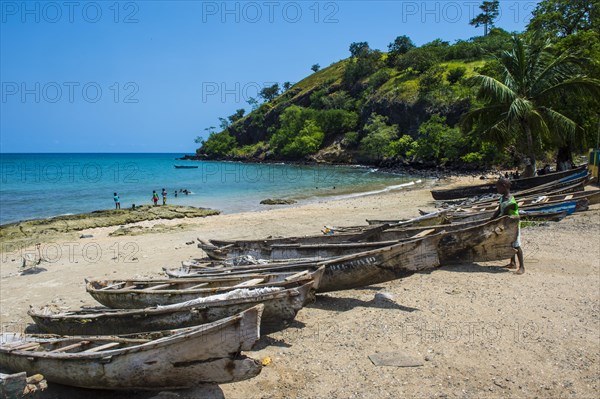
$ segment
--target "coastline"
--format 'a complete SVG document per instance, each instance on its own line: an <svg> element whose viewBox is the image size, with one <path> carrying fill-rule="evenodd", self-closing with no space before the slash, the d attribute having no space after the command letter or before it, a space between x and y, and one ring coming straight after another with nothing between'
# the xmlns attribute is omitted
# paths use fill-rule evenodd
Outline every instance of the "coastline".
<svg viewBox="0 0 600 399"><path fill-rule="evenodd" d="M273 361L257 378L233 384L220 385L210 397L234 399L305 397L328 398L437 397L443 394L448 397L594 397L598 389L600 356L599 331L600 249L597 245L597 228L600 223L600 205L593 205L590 211L572 215L561 222L524 228L523 237L527 274L518 277L500 267L504 262L447 267L379 285L318 296L317 302L302 310L290 328L264 337L249 355L259 359L269 356ZM18 277L22 254L35 254L35 247L2 255L0 271L0 318L3 331L22 331L30 321L26 313L29 307L50 304L64 309L98 305L85 291L83 278L162 278L161 268L203 256L195 244L196 238L236 239L315 234L325 225L363 225L366 218L415 217L420 209L433 209L434 202L429 192L431 188L473 183L475 179L462 177L435 181L428 185L364 196L203 218L143 221L127 226L186 225L186 229L132 236L109 236L118 226L82 230L77 233L93 237L63 239L42 245L41 251L49 260L39 265L47 271ZM423 362L423 366L410 368L375 367L367 356L377 352L399 352ZM42 398L85 398L89 391L56 387L51 385ZM110 392L98 392L96 398L120 397L147 398L147 394L128 394L124 396ZM183 399L199 397L200 389L176 392ZM376 292L390 292L395 302L374 300Z"/></svg>

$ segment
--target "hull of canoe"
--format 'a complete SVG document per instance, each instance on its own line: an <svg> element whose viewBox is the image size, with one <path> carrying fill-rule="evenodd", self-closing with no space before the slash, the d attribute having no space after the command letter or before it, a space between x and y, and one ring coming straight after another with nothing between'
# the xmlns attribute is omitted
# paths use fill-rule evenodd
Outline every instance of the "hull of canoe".
<svg viewBox="0 0 600 399"><path fill-rule="evenodd" d="M238 355L240 350L249 350L259 337L258 325L261 315L252 309L241 316L231 318L206 326L193 329L192 333L178 334L128 348L102 351L93 353L60 353L11 350L0 345L0 365L11 370L25 371L29 374L42 374L50 382L91 389L158 390L187 388L206 383L225 383L239 381L251 378L259 374L262 367L259 361Z"/></svg>
<svg viewBox="0 0 600 399"><path fill-rule="evenodd" d="M585 167L581 167L571 170L552 173L545 175L515 180L511 180L511 190L516 191L530 189L537 186L546 184L563 179L566 182L573 178L574 175L585 171ZM453 189L435 190L430 191L435 200L448 200L471 197L496 193L495 183L485 184L461 187Z"/></svg>
<svg viewBox="0 0 600 399"><path fill-rule="evenodd" d="M266 332L277 331L287 326L295 317L298 311L308 303L314 301L314 292L311 282L300 287L273 293L268 293L251 297L227 300L203 304L183 304L172 306L125 310L107 310L95 312L82 311L75 313L59 315L47 315L42 312L30 311L30 315L42 332L63 335L103 335L126 334L142 331L157 331L176 328L196 326L213 322L236 314L260 304L264 306L261 322L261 331Z"/></svg>

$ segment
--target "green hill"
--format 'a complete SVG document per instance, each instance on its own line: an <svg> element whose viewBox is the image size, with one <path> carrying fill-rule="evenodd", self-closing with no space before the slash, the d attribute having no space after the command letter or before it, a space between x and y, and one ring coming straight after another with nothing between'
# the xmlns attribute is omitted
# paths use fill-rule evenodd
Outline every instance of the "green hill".
<svg viewBox="0 0 600 399"><path fill-rule="evenodd" d="M493 56L511 48L511 34L500 29L492 29L488 35L450 44L439 39L419 47L414 46L408 37L400 36L391 44L387 53L371 49L366 42L350 44L351 56L314 73L293 85L285 85L283 91L277 84L260 92L265 101L246 116L242 109L227 118L221 118L223 131L211 133L207 140L198 140L203 144L196 152L200 158L261 161L270 160L376 164L417 163L427 166L439 165L473 167L518 160L523 154L510 142L502 143L500 152L490 138L476 133L476 129L462 132L458 125L464 114L482 105L477 98L477 88L473 87L469 78L480 73L501 79L497 62Z"/></svg>

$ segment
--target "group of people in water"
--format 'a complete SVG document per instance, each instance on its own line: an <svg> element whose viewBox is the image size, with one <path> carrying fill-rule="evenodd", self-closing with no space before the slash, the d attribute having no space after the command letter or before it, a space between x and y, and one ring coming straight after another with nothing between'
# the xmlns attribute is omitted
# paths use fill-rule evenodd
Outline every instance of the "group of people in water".
<svg viewBox="0 0 600 399"><path fill-rule="evenodd" d="M157 206L160 198L158 193L153 189L151 200L154 206ZM121 209L120 198L116 191L113 195L115 205L115 209ZM162 201L162 205L167 205L167 196L168 194L164 187L161 191ZM183 193L183 194L187 195L191 194L191 191L187 189L179 189L179 191L175 190L174 193L174 197L177 198L179 193ZM135 209L135 204L131 207Z"/></svg>

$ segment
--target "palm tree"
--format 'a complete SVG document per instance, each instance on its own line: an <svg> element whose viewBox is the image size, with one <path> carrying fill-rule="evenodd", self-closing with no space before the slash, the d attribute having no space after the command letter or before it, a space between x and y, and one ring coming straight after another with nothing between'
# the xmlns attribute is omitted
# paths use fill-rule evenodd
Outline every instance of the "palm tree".
<svg viewBox="0 0 600 399"><path fill-rule="evenodd" d="M600 95L600 80L590 78L581 74L581 65L589 60L579 58L572 50L553 55L550 43L535 36L527 42L519 36L513 35L513 49L503 52L496 58L499 64L501 80L485 75L476 75L471 78L474 85L479 87L478 99L482 100L485 105L466 114L461 122L463 129L469 131L475 129L500 145L505 145L514 140L521 143L530 159L535 173L537 155L548 141L558 145L565 143L581 129L572 119L557 110L564 106L563 102L566 97L594 95Z"/></svg>

